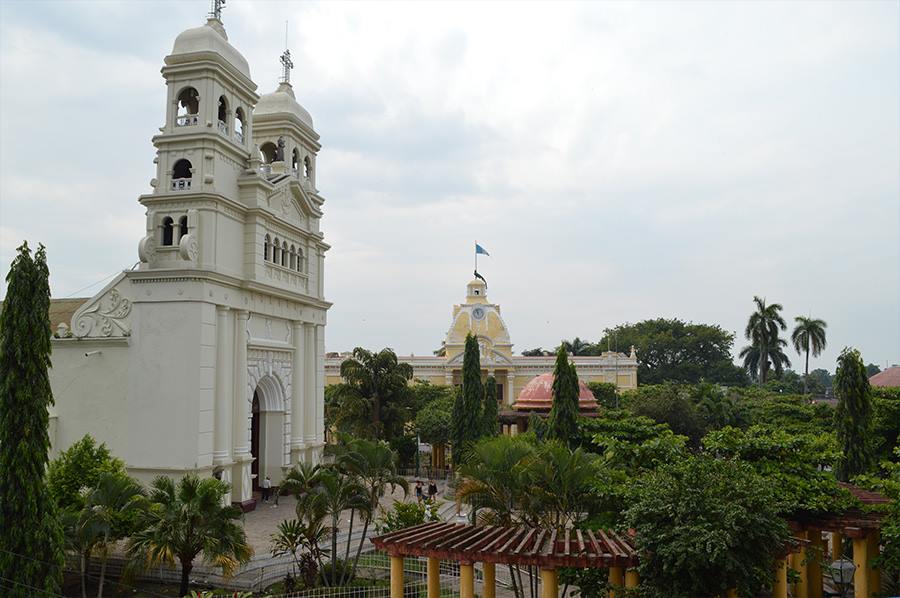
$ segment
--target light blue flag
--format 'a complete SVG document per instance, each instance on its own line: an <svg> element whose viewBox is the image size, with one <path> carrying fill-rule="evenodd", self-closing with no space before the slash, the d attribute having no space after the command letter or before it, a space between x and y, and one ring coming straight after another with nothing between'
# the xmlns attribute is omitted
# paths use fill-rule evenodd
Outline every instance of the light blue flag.
<svg viewBox="0 0 900 598"><path fill-rule="evenodd" d="M475 251L476 255L478 254L482 254L487 256L491 255L480 245L476 243L475 246Z"/></svg>

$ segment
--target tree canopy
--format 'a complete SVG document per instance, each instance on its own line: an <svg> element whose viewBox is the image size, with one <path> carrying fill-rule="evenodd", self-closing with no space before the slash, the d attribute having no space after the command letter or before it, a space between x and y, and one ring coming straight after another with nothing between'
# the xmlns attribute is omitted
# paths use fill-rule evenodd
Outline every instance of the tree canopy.
<svg viewBox="0 0 900 598"><path fill-rule="evenodd" d="M835 414L835 422L838 441L842 450L842 456L838 464L838 475L842 481L847 481L856 475L868 472L874 465L874 449L871 436L872 426L872 407L869 382L861 356L857 350L845 347L838 359L838 365L833 382L834 391L838 402Z"/></svg>
<svg viewBox="0 0 900 598"><path fill-rule="evenodd" d="M747 383L745 374L732 362L731 353L735 336L717 325L688 323L678 319L657 318L645 320L632 324L624 324L605 330L604 335L595 346L604 352L609 346L626 352L631 345L635 346L638 360L638 379L641 384L657 384L667 381L694 383L703 380L731 385L743 385Z"/></svg>
<svg viewBox="0 0 900 598"><path fill-rule="evenodd" d="M482 405L484 389L481 380L481 371L479 349L477 338L469 333L466 338L463 362L463 383L460 391L457 396L452 414L452 428L451 432L454 464L460 464L464 458L466 445L480 437L482 430Z"/></svg>
<svg viewBox="0 0 900 598"><path fill-rule="evenodd" d="M63 535L54 502L44 482L50 446L48 410L53 401L48 371L51 356L49 309L50 298L49 277L45 250L41 245L33 258L26 242L19 247L7 277L7 294L0 313L0 520L3 530L0 534L0 579L8 597L59 596L62 581L63 559Z"/></svg>
<svg viewBox="0 0 900 598"><path fill-rule="evenodd" d="M579 383L574 364L569 363L568 354L562 345L558 350L554 373L552 391L553 403L549 414L548 429L548 437L570 445L577 443L577 426L576 421L579 414Z"/></svg>
<svg viewBox="0 0 900 598"><path fill-rule="evenodd" d="M779 376L785 368L791 366L790 361L784 351L788 341L780 337L779 332L786 329L786 323L781 315L782 305L777 303L767 304L764 298L755 295L753 299L756 309L749 318L745 331L745 337L751 343L740 351L740 356L744 361L744 367L757 381L762 387L766 382L770 369L774 371Z"/></svg>

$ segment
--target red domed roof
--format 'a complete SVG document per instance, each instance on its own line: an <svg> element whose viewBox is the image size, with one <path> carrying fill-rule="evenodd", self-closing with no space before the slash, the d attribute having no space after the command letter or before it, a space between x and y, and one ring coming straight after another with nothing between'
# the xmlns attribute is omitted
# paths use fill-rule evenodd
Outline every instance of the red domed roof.
<svg viewBox="0 0 900 598"><path fill-rule="evenodd" d="M534 377L521 391L514 406L518 410L551 410L553 400L552 389L554 378L553 373L546 373ZM597 403L593 394L584 382L579 379L579 408L583 411L593 411L597 409Z"/></svg>

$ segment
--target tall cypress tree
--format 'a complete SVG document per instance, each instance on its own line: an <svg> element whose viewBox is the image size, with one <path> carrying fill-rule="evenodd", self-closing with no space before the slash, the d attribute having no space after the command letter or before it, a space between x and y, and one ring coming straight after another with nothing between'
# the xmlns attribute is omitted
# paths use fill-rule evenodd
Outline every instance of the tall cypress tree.
<svg viewBox="0 0 900 598"><path fill-rule="evenodd" d="M466 445L480 436L482 429L482 407L483 391L481 376L479 349L476 336L469 334L466 339L463 366L463 381L461 391L457 396L454 406L452 438L453 442L453 461L455 465L462 464Z"/></svg>
<svg viewBox="0 0 900 598"><path fill-rule="evenodd" d="M48 373L50 365L49 277L44 248L40 246L33 259L26 242L22 244L7 276L7 293L0 316L0 527L0 581L6 597L59 596L64 562L62 529L45 483L45 475L50 445L48 430L49 420L48 408L53 402Z"/></svg>
<svg viewBox="0 0 900 598"><path fill-rule="evenodd" d="M495 436L499 433L498 404L496 393L496 383L493 376L488 376L485 384L483 414L482 416L483 422L483 427L482 431L484 436Z"/></svg>
<svg viewBox="0 0 900 598"><path fill-rule="evenodd" d="M871 469L875 462L871 441L872 411L870 388L865 366L858 351L846 347L839 356L837 369L833 381L833 389L838 402L835 412L835 420L837 436L842 453L837 469L838 478L842 481L848 481L858 474L864 473Z"/></svg>
<svg viewBox="0 0 900 598"><path fill-rule="evenodd" d="M553 401L548 423L548 438L557 439L567 444L571 444L577 436L577 427L579 388L578 380L574 365L569 363L568 355L564 347L560 345L554 371L554 380L552 389Z"/></svg>

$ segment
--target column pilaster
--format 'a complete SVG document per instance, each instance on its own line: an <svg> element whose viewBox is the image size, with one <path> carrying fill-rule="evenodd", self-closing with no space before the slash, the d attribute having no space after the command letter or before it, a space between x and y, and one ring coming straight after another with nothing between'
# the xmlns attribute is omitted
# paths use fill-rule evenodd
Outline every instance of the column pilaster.
<svg viewBox="0 0 900 598"><path fill-rule="evenodd" d="M233 359L232 342L235 335L231 332L230 319L230 309L226 306L217 306L216 339L216 365L215 398L214 408L215 416L213 464L219 466L230 464L231 460L232 414L233 408Z"/></svg>
<svg viewBox="0 0 900 598"><path fill-rule="evenodd" d="M250 415L250 401L248 383L247 345L248 339L247 327L250 313L245 310L238 310L235 315L234 356L233 429L233 452L235 463L232 478L232 502L239 502L242 506L252 508L253 503L252 492L250 441L249 437Z"/></svg>
<svg viewBox="0 0 900 598"><path fill-rule="evenodd" d="M515 392L514 388L515 384L515 373L507 373L506 392L506 405L510 407L514 404L515 400Z"/></svg>
<svg viewBox="0 0 900 598"><path fill-rule="evenodd" d="M292 323L292 338L294 349L292 364L291 409L291 465L298 465L302 460L306 447L304 435L304 428L306 417L304 410L303 391L306 378L305 369L305 337L304 326L302 322L296 321Z"/></svg>
<svg viewBox="0 0 900 598"><path fill-rule="evenodd" d="M315 325L306 322L303 326L304 340L303 397L302 401L304 412L303 435L308 454L307 459L311 462L312 456L308 451L315 443L315 388L316 384L315 333Z"/></svg>

